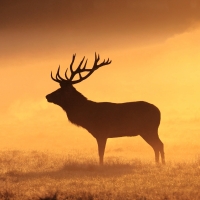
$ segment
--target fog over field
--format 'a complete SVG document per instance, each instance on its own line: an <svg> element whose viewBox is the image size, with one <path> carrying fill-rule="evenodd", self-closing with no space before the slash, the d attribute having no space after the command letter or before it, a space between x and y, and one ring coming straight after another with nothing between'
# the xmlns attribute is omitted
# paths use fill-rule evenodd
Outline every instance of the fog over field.
<svg viewBox="0 0 200 200"><path fill-rule="evenodd" d="M17 2L12 0L4 1L0 2L0 94L1 98L0 111L0 135L1 139L0 150L37 150L67 153L73 151L85 152L86 157L92 152L97 153L97 147L95 139L83 129L68 122L66 115L60 108L46 102L45 96L60 86L50 79L50 72L56 73L57 67L61 65L61 75L69 65L73 54L77 54L75 65L77 66L84 55L88 58L88 67L92 66L95 52L99 53L102 60L109 57L113 63L96 71L91 77L74 87L90 100L97 101L123 102L144 100L154 104L160 109L162 117L159 132L160 137L165 145L166 160L190 160L199 155L200 125L200 96L199 92L200 84L200 26L199 1L179 0L174 1L168 0L159 1L155 0L147 1L115 0L101 1L95 0L39 1L35 0ZM130 138L109 139L106 150L106 155L153 160L153 150L140 137Z"/></svg>

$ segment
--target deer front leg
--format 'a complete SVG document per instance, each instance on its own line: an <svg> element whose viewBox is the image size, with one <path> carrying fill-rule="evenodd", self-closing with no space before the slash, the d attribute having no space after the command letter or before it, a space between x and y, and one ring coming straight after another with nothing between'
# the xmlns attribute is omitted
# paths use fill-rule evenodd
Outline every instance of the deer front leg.
<svg viewBox="0 0 200 200"><path fill-rule="evenodd" d="M102 165L103 165L103 160L105 149L107 138L96 138L98 146L99 160L99 164Z"/></svg>

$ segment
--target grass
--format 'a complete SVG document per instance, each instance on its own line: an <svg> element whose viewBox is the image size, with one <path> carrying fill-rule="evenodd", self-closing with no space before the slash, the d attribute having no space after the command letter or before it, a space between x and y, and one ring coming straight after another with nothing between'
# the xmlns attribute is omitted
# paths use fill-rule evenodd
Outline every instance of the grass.
<svg viewBox="0 0 200 200"><path fill-rule="evenodd" d="M106 158L105 166L99 167L96 158L91 157L81 154L60 155L34 151L30 152L12 151L2 151L0 154L0 199L7 200L69 200L117 200L195 200L200 199L200 157L196 157L195 161L187 162L168 162L166 166L156 165L151 162L136 160L125 160L114 157Z"/></svg>

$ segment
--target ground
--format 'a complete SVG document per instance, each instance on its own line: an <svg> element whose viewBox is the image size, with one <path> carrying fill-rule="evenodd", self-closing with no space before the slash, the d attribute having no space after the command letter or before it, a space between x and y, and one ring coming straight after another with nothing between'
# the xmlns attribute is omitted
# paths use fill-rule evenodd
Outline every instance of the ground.
<svg viewBox="0 0 200 200"><path fill-rule="evenodd" d="M200 199L200 157L195 155L194 159L185 161L183 160L172 161L168 160L166 165L157 165L152 161L142 158L132 158L128 157L124 154L120 154L121 150L119 149L113 152L108 151L105 157L105 166L99 166L96 154L92 153L88 154L81 152L72 151L71 153L54 153L46 151L30 151L8 150L0 152L0 199L7 200L63 200L67 199L82 200L119 200L123 199L128 200L173 200L177 199L184 200L195 200ZM149 150L147 155L151 154Z"/></svg>

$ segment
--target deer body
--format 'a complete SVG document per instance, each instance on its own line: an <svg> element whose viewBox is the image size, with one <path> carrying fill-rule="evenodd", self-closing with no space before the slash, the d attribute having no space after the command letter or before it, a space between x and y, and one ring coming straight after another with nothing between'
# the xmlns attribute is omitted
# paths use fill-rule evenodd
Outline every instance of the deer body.
<svg viewBox="0 0 200 200"><path fill-rule="evenodd" d="M46 96L48 101L58 105L65 111L70 122L76 125L84 128L93 135L94 138L96 138L98 146L100 164L103 164L103 159L107 138L111 138L127 136L135 136L139 135L154 149L155 155L155 161L159 163L159 152L162 159L163 165L165 162L163 144L160 140L158 136L158 129L160 122L160 112L158 108L152 104L143 101L122 103L99 102L94 102L89 100L76 90L73 86L60 77L59 68L55 79L52 77L56 82L60 81L61 88ZM110 64L108 59L107 63L103 62L105 64Z"/></svg>

